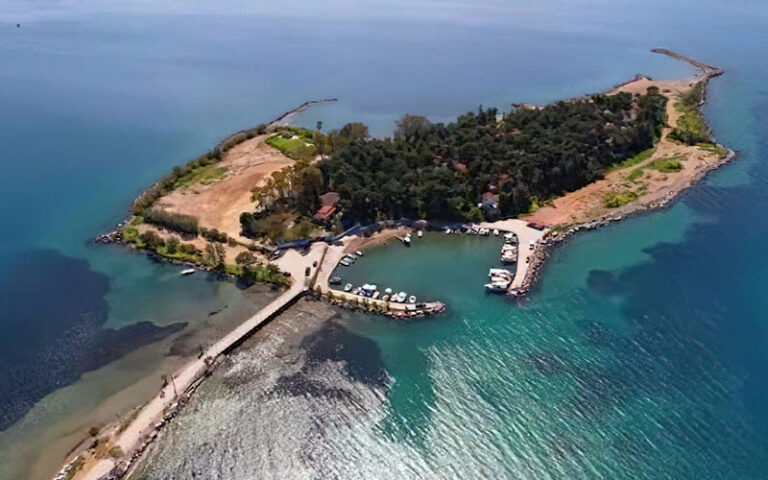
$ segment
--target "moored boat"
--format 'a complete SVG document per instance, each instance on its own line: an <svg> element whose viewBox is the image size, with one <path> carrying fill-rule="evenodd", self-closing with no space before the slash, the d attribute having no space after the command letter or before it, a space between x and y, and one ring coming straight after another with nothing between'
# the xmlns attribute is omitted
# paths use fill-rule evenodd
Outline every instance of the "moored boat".
<svg viewBox="0 0 768 480"><path fill-rule="evenodd" d="M189 269L182 270L180 273L181 276L185 276L190 275L195 273L197 271L193 268L187 268Z"/></svg>
<svg viewBox="0 0 768 480"><path fill-rule="evenodd" d="M329 279L329 284L334 285L340 285L342 282L342 277L340 276L334 276Z"/></svg>
<svg viewBox="0 0 768 480"><path fill-rule="evenodd" d="M344 291L347 292L348 292L352 290L352 285L351 283L347 283L344 287Z"/></svg>

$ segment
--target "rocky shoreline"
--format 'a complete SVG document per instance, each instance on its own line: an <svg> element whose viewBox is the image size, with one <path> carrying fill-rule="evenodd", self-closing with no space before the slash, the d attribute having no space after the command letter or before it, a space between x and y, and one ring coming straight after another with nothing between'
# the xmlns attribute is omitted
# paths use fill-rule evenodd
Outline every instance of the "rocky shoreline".
<svg viewBox="0 0 768 480"><path fill-rule="evenodd" d="M695 175L686 187L675 192L670 192L660 201L648 204L625 209L618 213L603 216L598 219L573 226L565 231L547 235L535 246L532 263L521 286L514 292L509 294L518 298L526 296L536 284L543 266L555 247L564 243L576 234L597 229L630 218L670 207L686 192L707 175L733 160L737 155L735 151L730 150L726 156Z"/></svg>

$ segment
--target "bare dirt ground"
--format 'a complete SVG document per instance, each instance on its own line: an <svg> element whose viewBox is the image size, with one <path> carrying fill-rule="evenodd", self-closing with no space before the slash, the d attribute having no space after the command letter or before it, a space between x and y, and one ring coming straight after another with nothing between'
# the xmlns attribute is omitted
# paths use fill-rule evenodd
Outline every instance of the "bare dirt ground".
<svg viewBox="0 0 768 480"><path fill-rule="evenodd" d="M267 145L265 141L268 135L262 135L242 142L226 152L222 161L217 166L226 167L227 171L225 178L214 181L208 185L196 184L188 188L177 189L159 200L158 206L169 211L191 215L198 217L200 226L211 229L215 228L234 238L238 238L240 231L239 217L242 212L252 210L251 189L264 184L271 173L292 164L292 160L277 150Z"/></svg>
<svg viewBox="0 0 768 480"><path fill-rule="evenodd" d="M159 199L156 205L168 211L195 216L199 221L199 226L209 229L216 229L241 242L248 244L252 241L240 236L240 226L239 217L242 212L252 211L251 190L255 187L263 186L272 173L292 164L293 160L266 144L265 140L271 135L261 135L245 141L233 147L224 154L224 159L214 167L225 167L227 171L224 177L205 184L200 182L177 189ZM230 263L239 252L247 250L242 245L232 246L223 244L226 257ZM139 233L154 229L163 239L178 234L160 229L151 225L144 224L138 226ZM205 248L206 240L200 236L183 241L193 244L201 250Z"/></svg>
<svg viewBox="0 0 768 480"><path fill-rule="evenodd" d="M650 86L657 86L661 93L669 98L666 109L668 126L664 130L652 156L643 162L636 165L608 173L605 178L556 199L549 205L541 208L531 215L528 220L542 223L550 227L563 224L577 224L591 221L609 214L625 213L654 204L688 187L720 161L722 157L701 147L684 145L670 140L668 135L672 128L676 126L681 113L675 106L680 95L693 87L701 79L695 78L680 80L652 80L648 78L641 78L620 86L607 93L612 94L623 92L644 94ZM679 172L664 173L651 169L644 169L642 177L633 182L626 179L630 171L648 164L659 158L678 157L683 168ZM604 206L605 196L613 192L623 193L638 189L639 181L645 186L646 192L636 200L617 208L608 208Z"/></svg>

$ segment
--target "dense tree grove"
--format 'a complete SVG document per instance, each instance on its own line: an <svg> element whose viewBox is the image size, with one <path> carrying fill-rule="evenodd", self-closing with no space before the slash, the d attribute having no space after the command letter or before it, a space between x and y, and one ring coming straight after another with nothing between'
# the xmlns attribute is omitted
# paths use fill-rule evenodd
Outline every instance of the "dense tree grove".
<svg viewBox="0 0 768 480"><path fill-rule="evenodd" d="M448 125L431 123L423 117L406 115L399 121L393 138L370 139L360 123L339 132L354 133L339 143L330 158L319 163L325 190L340 192L344 214L363 221L400 217L479 220L484 214L477 206L484 192L497 191L500 214L505 216L527 212L534 198L545 199L583 186L601 177L607 167L625 158L650 148L665 122L666 97L653 90L642 96L601 94L555 103L542 107L519 107L502 116L495 108L467 113ZM312 191L316 189L318 177L314 175Z"/></svg>

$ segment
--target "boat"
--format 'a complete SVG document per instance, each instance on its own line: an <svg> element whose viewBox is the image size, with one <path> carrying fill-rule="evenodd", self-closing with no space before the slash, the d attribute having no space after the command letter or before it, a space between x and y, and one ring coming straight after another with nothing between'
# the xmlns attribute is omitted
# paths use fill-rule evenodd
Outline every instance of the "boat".
<svg viewBox="0 0 768 480"><path fill-rule="evenodd" d="M374 299L378 299L380 295L380 292L378 291L374 291L372 297Z"/></svg>
<svg viewBox="0 0 768 480"><path fill-rule="evenodd" d="M390 295L386 294L384 294L381 298L382 301L386 302L390 300Z"/></svg>
<svg viewBox="0 0 768 480"><path fill-rule="evenodd" d="M351 264L350 262L345 259L342 259L339 263L344 266L350 266Z"/></svg>
<svg viewBox="0 0 768 480"><path fill-rule="evenodd" d="M412 294L409 298L408 296L408 303L412 304L416 303L417 298L413 295Z"/></svg>
<svg viewBox="0 0 768 480"><path fill-rule="evenodd" d="M352 285L351 283L347 283L344 287L344 291L347 292L351 291L352 287Z"/></svg>
<svg viewBox="0 0 768 480"><path fill-rule="evenodd" d="M180 273L181 276L184 276L193 274L197 271L193 268L187 268L189 269L182 270Z"/></svg>
<svg viewBox="0 0 768 480"><path fill-rule="evenodd" d="M498 229L494 229L493 231L493 235L495 236L499 236L500 235L500 231Z"/></svg>
<svg viewBox="0 0 768 480"><path fill-rule="evenodd" d="M361 288L361 294L365 296L369 296L373 295L373 293L377 291L377 286L373 284L364 284Z"/></svg>
<svg viewBox="0 0 768 480"><path fill-rule="evenodd" d="M386 288L384 291L385 294L390 295L392 294L392 289L390 288Z"/></svg>
<svg viewBox="0 0 768 480"><path fill-rule="evenodd" d="M346 260L351 263L354 263L357 258L355 255L351 254L347 254L344 258Z"/></svg>
<svg viewBox="0 0 768 480"><path fill-rule="evenodd" d="M404 303L407 297L407 294L404 292L399 292L396 298L396 301L400 303Z"/></svg>
<svg viewBox="0 0 768 480"><path fill-rule="evenodd" d="M488 236L490 233L490 229L486 228L481 228L478 230L478 234L482 236Z"/></svg>
<svg viewBox="0 0 768 480"><path fill-rule="evenodd" d="M504 239L506 244L516 245L518 242L517 237L514 233L510 232L505 234L504 235Z"/></svg>
<svg viewBox="0 0 768 480"><path fill-rule="evenodd" d="M417 236L418 238L422 238L423 236L423 232L422 230L418 230L417 232Z"/></svg>
<svg viewBox="0 0 768 480"><path fill-rule="evenodd" d="M355 295L359 295L361 292L361 288L359 287L355 287L352 291L351 293Z"/></svg>
<svg viewBox="0 0 768 480"><path fill-rule="evenodd" d="M491 268L489 271L489 278L492 277L499 277L508 278L511 280L513 276L513 273L508 270L504 269L496 268Z"/></svg>
<svg viewBox="0 0 768 480"><path fill-rule="evenodd" d="M411 240L410 233L403 238L403 242L406 246L410 246L411 242Z"/></svg>
<svg viewBox="0 0 768 480"><path fill-rule="evenodd" d="M503 293L507 291L508 287L501 283L492 282L490 283L486 283L484 286L486 290L492 293Z"/></svg>
<svg viewBox="0 0 768 480"><path fill-rule="evenodd" d="M535 242L533 240L529 242L529 250L533 250L535 246Z"/></svg>
<svg viewBox="0 0 768 480"><path fill-rule="evenodd" d="M354 252L356 256L361 257L363 256L363 252L359 250L358 250Z"/></svg>
<svg viewBox="0 0 768 480"><path fill-rule="evenodd" d="M334 285L340 285L342 281L342 277L340 276L334 276L329 279L329 284Z"/></svg>
<svg viewBox="0 0 768 480"><path fill-rule="evenodd" d="M449 228L446 228L445 231L446 234L451 234L452 232L453 231Z"/></svg>

